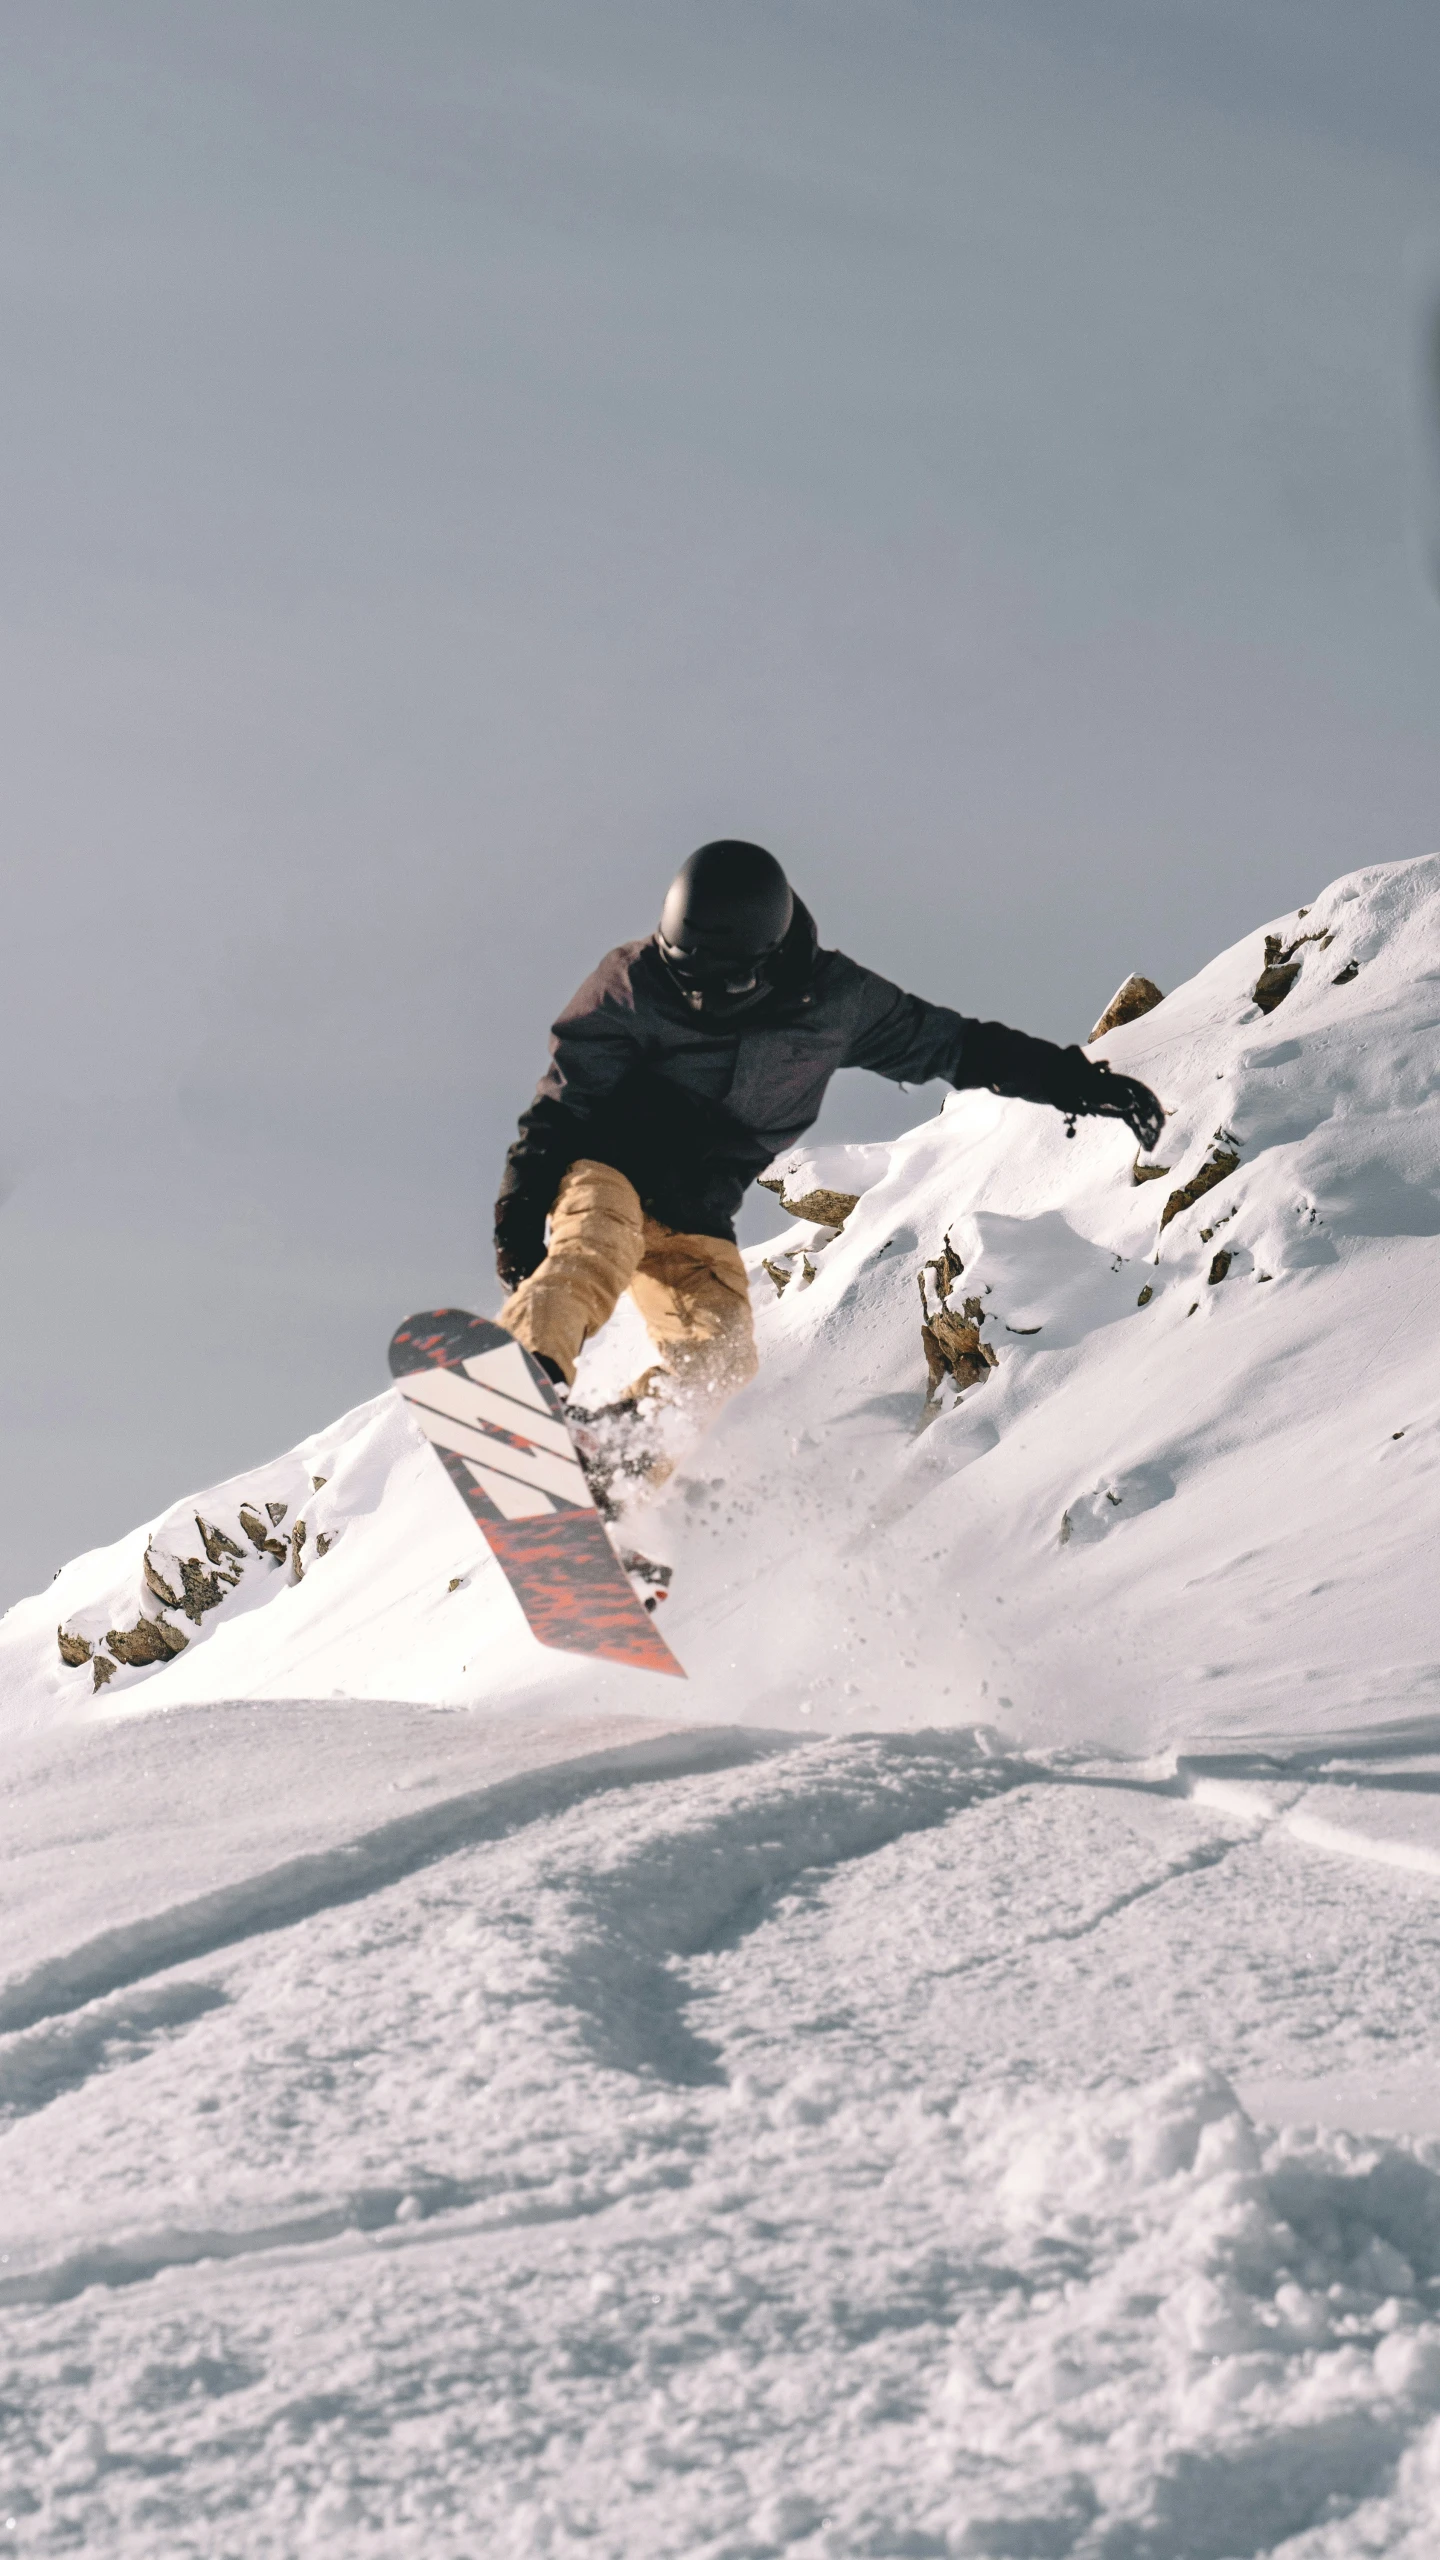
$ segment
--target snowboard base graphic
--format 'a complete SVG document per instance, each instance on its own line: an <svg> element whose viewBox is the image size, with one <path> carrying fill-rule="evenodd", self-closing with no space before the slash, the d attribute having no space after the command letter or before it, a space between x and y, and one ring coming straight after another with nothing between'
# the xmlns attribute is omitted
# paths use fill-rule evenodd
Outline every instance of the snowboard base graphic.
<svg viewBox="0 0 1440 2560"><path fill-rule="evenodd" d="M396 1331L389 1348L390 1373L508 1579L532 1631L542 1644L680 1677L685 1675L631 1586L595 1506L554 1389L536 1361L501 1327L460 1309L442 1309L413 1315Z"/></svg>

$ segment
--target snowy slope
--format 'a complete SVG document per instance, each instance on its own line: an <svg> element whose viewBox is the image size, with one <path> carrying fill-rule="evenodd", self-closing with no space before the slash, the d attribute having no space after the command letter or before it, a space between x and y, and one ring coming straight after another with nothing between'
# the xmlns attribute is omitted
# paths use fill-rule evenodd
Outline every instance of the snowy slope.
<svg viewBox="0 0 1440 2560"><path fill-rule="evenodd" d="M1171 1106L1157 1180L1135 1183L1125 1134L971 1096L892 1147L829 1151L784 1169L790 1195L860 1193L841 1230L804 1226L754 1257L763 1372L631 1528L677 1567L666 1623L689 1683L591 1667L536 1647L440 1469L389 1392L294 1451L75 1563L0 1625L0 2532L18 2551L253 2560L362 2553L651 2560L995 2554L1018 2560L1428 2560L1440 2544L1440 1734L1433 1709L1436 1403L1427 1291L1440 1233L1440 859L1361 872L1275 928L1300 970L1268 1018L1254 1004L1260 932L1103 1047ZM950 1238L949 1308L977 1300L995 1367L925 1419L919 1272ZM163 1617L185 1647L95 1685L94 1650ZM617 1383L644 1355L623 1316L587 1355L585 1384ZM1160 1219L1217 1149L1236 1160L1208 1192Z"/></svg>
<svg viewBox="0 0 1440 2560"><path fill-rule="evenodd" d="M0 2046L0 2522L19 2550L246 2560L367 2552L772 2560L773 2554L1073 2555L1073 2560L1429 2559L1440 2514L1440 2085L1433 2031L1437 1946L1435 1880L1318 1853L1252 1804L1207 1804L1122 1771L1036 1765L955 1735L835 1740L695 1771L544 1783L403 1852L368 1835L266 1915L262 1879L10 1985ZM149 1719L110 1728L112 1785ZM291 1710L319 1777L333 1734ZM210 1735L218 1777L235 1775L235 1735Z"/></svg>
<svg viewBox="0 0 1440 2560"><path fill-rule="evenodd" d="M1145 1750L1218 1735L1313 1737L1429 1715L1440 1678L1428 1573L1440 1508L1430 1306L1440 1230L1440 857L1358 873L1277 927L1300 973L1268 1018L1250 999L1265 953L1257 932L1103 1047L1110 1060L1153 1083L1170 1109L1156 1180L1133 1180L1134 1146L1117 1123L1082 1123L1070 1142L1055 1114L970 1094L890 1148L831 1151L816 1177L865 1194L837 1237L797 1226L791 1244L815 1246L781 1297L753 1253L764 1370L632 1528L677 1569L665 1628L691 1675L685 1714L867 1728L996 1719L1019 1741L1098 1740ZM158 1610L142 1574L147 1542L175 1590L177 1558L205 1567L195 1517L229 1535L239 1586L193 1623L169 1611L188 1648L171 1663L120 1670L95 1707L335 1694L463 1705L541 1699L565 1709L657 1713L652 1681L540 1653L409 1417L388 1392L276 1464L206 1492L105 1553L83 1557L0 1626L0 1670L11 1720L38 1725L91 1713L92 1671L59 1662L56 1622L92 1644ZM997 1367L917 1434L926 1383L916 1276L948 1237L965 1265L951 1304L978 1297ZM581 1389L623 1376L645 1353L623 1315L589 1354ZM1160 1231L1164 1204L1221 1150L1239 1157L1235 1171ZM244 1503L284 1510L265 1556L238 1522ZM297 1520L307 1529L297 1585L287 1553Z"/></svg>

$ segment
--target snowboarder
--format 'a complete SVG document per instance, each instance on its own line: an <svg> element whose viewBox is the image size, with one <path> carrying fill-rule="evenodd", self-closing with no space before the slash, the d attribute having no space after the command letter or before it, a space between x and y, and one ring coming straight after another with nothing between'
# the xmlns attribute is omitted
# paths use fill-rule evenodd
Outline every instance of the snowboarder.
<svg viewBox="0 0 1440 2560"><path fill-rule="evenodd" d="M1164 1113L1149 1089L1083 1053L927 1002L819 943L815 926L773 855L753 843L721 839L692 853L669 887L655 934L609 952L553 1025L550 1063L509 1151L495 1214L496 1269L509 1295L497 1321L537 1357L557 1386L571 1386L580 1350L630 1288L660 1360L627 1394L634 1401L657 1387L687 1403L719 1402L757 1369L747 1282L732 1223L749 1182L816 1122L830 1077L841 1066L864 1066L896 1082L946 1081L1048 1105L1064 1114L1121 1118L1146 1151L1158 1141Z"/></svg>

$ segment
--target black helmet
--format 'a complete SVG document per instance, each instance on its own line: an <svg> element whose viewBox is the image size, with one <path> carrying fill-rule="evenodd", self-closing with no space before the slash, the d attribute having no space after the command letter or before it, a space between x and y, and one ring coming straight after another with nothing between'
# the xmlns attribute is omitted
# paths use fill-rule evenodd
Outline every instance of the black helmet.
<svg viewBox="0 0 1440 2560"><path fill-rule="evenodd" d="M780 949L794 915L794 899L781 864L763 847L739 840L718 840L702 846L684 863L667 892L656 937L659 954L691 1003L698 1007L708 999L715 1010L725 1009L725 998L749 998L756 992L764 963Z"/></svg>

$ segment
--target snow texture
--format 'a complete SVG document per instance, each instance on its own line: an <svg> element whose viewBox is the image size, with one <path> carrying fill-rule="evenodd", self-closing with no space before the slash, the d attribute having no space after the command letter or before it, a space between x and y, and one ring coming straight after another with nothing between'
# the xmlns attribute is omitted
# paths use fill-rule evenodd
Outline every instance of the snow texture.
<svg viewBox="0 0 1440 2560"><path fill-rule="evenodd" d="M1 1624L4 1966L0 1974L0 2536L32 2553L580 2555L1011 2555L1013 2560L1430 2560L1440 2540L1440 1653L1433 1627L1440 1400L1429 1336L1440 1218L1440 858L1361 871L1271 930L1298 972L1268 1015L1251 998L1268 954L1259 932L1102 1046L1171 1110L1151 1181L1122 1131L972 1094L894 1145L796 1155L786 1188L862 1195L841 1229L802 1227L753 1255L763 1369L626 1531L676 1568L664 1629L691 1675L683 1687L541 1651L410 1417L390 1391L299 1448L75 1563ZM975 1318L996 1366L926 1407L919 1272L928 1305ZM624 1314L587 1352L581 1389L600 1394L642 1365ZM163 1620L155 1661L121 1658Z"/></svg>

